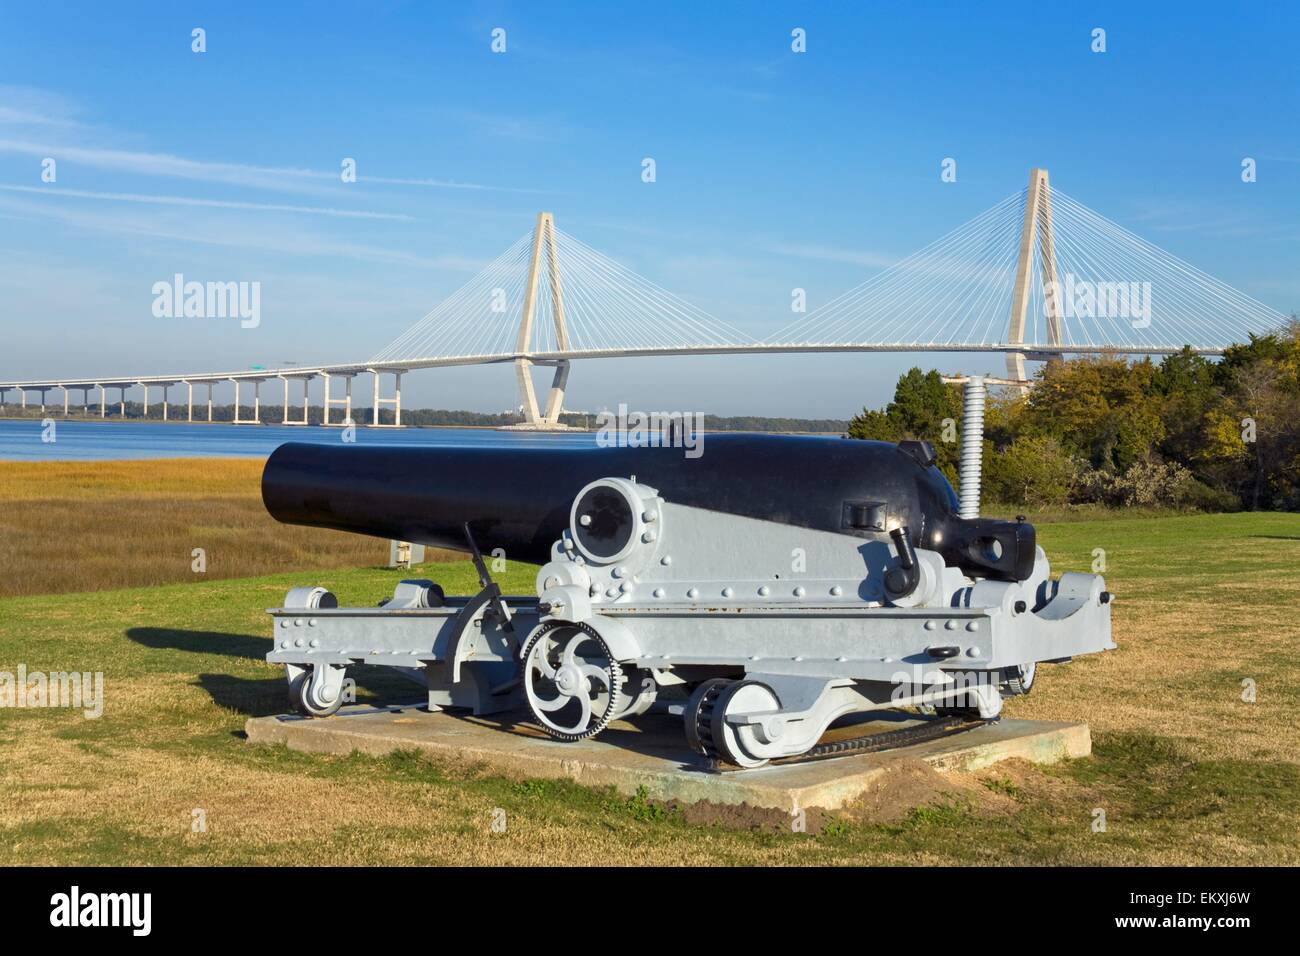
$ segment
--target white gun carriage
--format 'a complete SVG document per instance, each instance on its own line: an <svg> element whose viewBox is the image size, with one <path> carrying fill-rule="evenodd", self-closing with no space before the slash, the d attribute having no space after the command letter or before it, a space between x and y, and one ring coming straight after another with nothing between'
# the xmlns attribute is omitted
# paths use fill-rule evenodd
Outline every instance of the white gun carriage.
<svg viewBox="0 0 1300 956"><path fill-rule="evenodd" d="M613 722L656 711L679 715L690 747L716 764L749 769L824 752L819 742L834 723L876 709L921 708L952 725L997 718L1005 697L1030 692L1040 665L1111 648L1110 595L1098 575L1069 573L1054 579L1030 524L958 517L955 493L936 468L931 446L736 434L710 437L706 455L688 460L676 449L533 448L524 450L283 446L268 460L263 487L267 508L279 519L470 551L479 567L482 590L471 598L448 597L433 581L403 581L379 608L343 608L322 588L296 588L273 614L276 644L266 659L286 666L292 699L307 716L327 716L339 709L347 668L361 663L397 668L426 686L429 707L463 707L481 715L526 706L536 723L560 741L592 737ZM533 595L504 596L484 565L483 551L540 564Z"/></svg>

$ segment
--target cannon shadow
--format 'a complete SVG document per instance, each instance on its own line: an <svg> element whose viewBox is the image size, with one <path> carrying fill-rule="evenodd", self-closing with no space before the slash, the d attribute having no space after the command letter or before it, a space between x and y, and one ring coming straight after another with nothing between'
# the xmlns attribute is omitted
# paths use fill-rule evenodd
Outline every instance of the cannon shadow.
<svg viewBox="0 0 1300 956"><path fill-rule="evenodd" d="M175 650L198 654L215 654L237 659L262 662L273 644L269 638L240 633L146 627L135 627L124 632L130 640L148 648ZM209 694L215 704L249 717L271 716L291 712L283 668L277 665L278 675L264 678L249 678L227 673L198 673L194 682ZM348 674L356 680L359 702L408 702L421 696L410 681L385 669L363 665L350 668Z"/></svg>
<svg viewBox="0 0 1300 956"><path fill-rule="evenodd" d="M125 635L131 640L148 648L178 650L190 653L219 654L225 656L254 660L263 659L271 646L270 638L246 634L224 632L145 627L135 627L127 630Z"/></svg>

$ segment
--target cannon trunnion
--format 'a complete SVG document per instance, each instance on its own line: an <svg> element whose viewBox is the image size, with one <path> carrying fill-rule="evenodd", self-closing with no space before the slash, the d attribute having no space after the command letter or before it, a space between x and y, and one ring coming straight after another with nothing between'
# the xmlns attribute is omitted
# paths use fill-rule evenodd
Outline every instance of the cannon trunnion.
<svg viewBox="0 0 1300 956"><path fill-rule="evenodd" d="M673 448L373 448L285 445L268 460L262 486L268 510L278 519L474 551L484 590L472 599L448 599L432 581L405 581L381 608L343 609L322 589L296 589L276 611L276 644L267 660L285 664L296 704L307 715L327 716L345 698L344 671L352 662L394 666L426 685L431 706L465 706L480 714L526 704L536 721L558 740L589 738L613 721L659 710L681 716L686 738L702 756L747 769L810 752L835 720L867 710L906 707L992 719L1006 696L1030 691L1038 665L1110 648L1110 595L1099 576L1067 573L1055 581L1029 524L957 517L954 492L935 467L929 445L743 435L710 437L704 456L692 460ZM501 596L478 553L499 550L509 559L541 563L533 596Z"/></svg>

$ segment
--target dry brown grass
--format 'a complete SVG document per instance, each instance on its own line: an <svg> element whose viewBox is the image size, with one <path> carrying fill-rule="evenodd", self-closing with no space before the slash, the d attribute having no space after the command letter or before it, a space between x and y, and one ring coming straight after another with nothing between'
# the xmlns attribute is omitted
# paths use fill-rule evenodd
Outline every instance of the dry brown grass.
<svg viewBox="0 0 1300 956"><path fill-rule="evenodd" d="M266 513L260 497L261 459L206 459L141 461L41 462L0 462L0 597L99 590L194 580L192 549L204 548L207 578L247 577L291 569L318 569L386 564L388 542L344 533L278 524ZM443 555L430 552L430 561Z"/></svg>

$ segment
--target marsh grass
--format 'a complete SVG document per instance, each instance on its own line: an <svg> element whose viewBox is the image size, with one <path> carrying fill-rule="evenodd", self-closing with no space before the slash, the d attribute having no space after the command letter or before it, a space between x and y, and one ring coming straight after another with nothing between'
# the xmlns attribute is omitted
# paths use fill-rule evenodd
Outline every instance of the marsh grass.
<svg viewBox="0 0 1300 956"><path fill-rule="evenodd" d="M41 462L0 462L0 596L100 590L187 581L198 576L193 569L194 549L203 548L208 579L256 576L290 568L331 568L387 564L388 541L332 531L279 524L266 513L260 494L262 460L206 458L147 461ZM456 557L448 552L429 551L431 562Z"/></svg>

